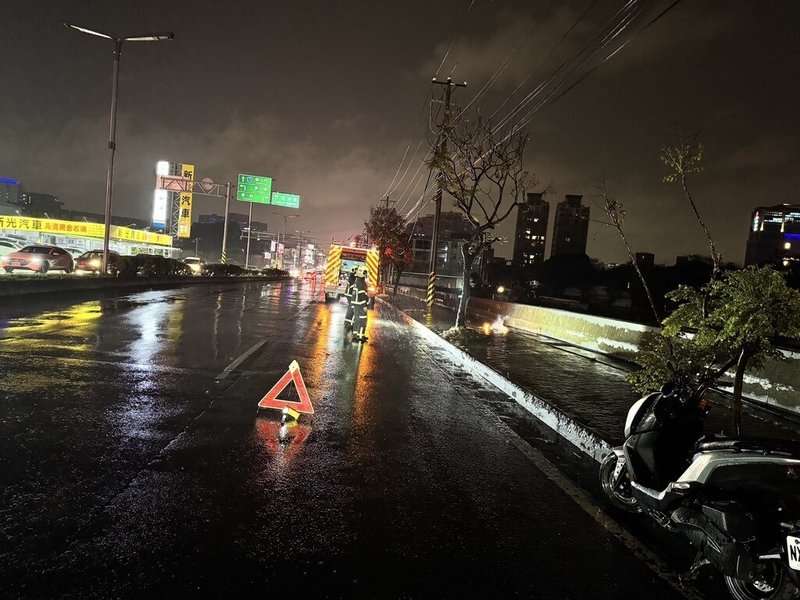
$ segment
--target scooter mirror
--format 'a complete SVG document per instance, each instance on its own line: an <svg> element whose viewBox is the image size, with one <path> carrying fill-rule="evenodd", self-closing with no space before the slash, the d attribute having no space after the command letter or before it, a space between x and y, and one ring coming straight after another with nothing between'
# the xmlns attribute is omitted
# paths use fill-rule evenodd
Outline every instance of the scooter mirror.
<svg viewBox="0 0 800 600"><path fill-rule="evenodd" d="M665 396L669 396L670 395L674 392L675 388L675 386L673 382L667 382L662 385L660 389L660 393Z"/></svg>

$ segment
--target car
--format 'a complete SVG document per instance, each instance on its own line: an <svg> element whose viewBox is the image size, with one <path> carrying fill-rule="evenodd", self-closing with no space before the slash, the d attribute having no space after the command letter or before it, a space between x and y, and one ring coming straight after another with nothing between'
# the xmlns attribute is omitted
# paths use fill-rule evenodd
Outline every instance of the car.
<svg viewBox="0 0 800 600"><path fill-rule="evenodd" d="M205 271L206 265L206 261L198 257L187 257L182 260L191 270L193 275L202 275Z"/></svg>
<svg viewBox="0 0 800 600"><path fill-rule="evenodd" d="M17 239L16 237L4 236L0 236L0 242L4 242L8 244L14 245L18 249L23 247L29 244L29 242L24 240Z"/></svg>
<svg viewBox="0 0 800 600"><path fill-rule="evenodd" d="M64 247L65 250L75 259L76 259L80 256L86 252L86 251L87 250L74 247Z"/></svg>
<svg viewBox="0 0 800 600"><path fill-rule="evenodd" d="M62 248L56 246L41 244L29 245L9 254L0 260L0 264L8 274L18 269L28 270L41 273L45 273L51 270L62 270L68 274L74 270L74 260L70 254Z"/></svg>
<svg viewBox="0 0 800 600"><path fill-rule="evenodd" d="M29 244L30 240L22 236L8 233L1 237L0 239L10 240L20 244L21 247Z"/></svg>
<svg viewBox="0 0 800 600"><path fill-rule="evenodd" d="M0 256L5 256L20 249L22 247L12 242L4 239L0 239Z"/></svg>
<svg viewBox="0 0 800 600"><path fill-rule="evenodd" d="M84 274L88 273L99 274L102 267L103 250L88 250L75 259L75 271L79 274ZM117 252L109 251L108 256L108 265L107 272L111 275L117 275L119 268L120 256Z"/></svg>

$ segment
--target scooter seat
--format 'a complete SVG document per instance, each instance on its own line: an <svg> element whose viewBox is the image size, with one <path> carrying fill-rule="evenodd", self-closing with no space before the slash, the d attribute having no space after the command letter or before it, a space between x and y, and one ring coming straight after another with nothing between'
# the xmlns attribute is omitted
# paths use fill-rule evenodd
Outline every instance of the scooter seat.
<svg viewBox="0 0 800 600"><path fill-rule="evenodd" d="M774 438L730 438L714 439L707 442L708 438L703 438L697 443L696 452L724 451L728 451L737 453L742 452L752 452L761 453L767 455L772 454L776 454L795 457L800 457L800 442L793 440Z"/></svg>

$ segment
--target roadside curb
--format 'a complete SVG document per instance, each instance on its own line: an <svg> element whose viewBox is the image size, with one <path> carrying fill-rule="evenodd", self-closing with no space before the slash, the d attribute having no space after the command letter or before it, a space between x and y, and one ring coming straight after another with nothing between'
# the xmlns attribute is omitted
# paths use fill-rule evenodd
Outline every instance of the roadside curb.
<svg viewBox="0 0 800 600"><path fill-rule="evenodd" d="M401 309L380 298L375 298L378 302L399 314L407 323L413 327L429 342L446 351L457 364L469 372L483 379L513 399L535 417L594 460L600 462L612 448L611 444L589 429L550 404L545 400L520 386L456 346L452 344L430 329L410 316Z"/></svg>

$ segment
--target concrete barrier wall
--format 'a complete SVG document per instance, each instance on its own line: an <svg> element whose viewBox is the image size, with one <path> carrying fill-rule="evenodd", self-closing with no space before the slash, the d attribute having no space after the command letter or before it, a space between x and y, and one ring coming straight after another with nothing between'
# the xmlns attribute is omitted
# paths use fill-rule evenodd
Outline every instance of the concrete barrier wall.
<svg viewBox="0 0 800 600"><path fill-rule="evenodd" d="M504 317L507 326L564 341L588 349L621 358L631 360L638 350L643 333L659 331L655 328L629 322L543 307L502 302L479 298L471 298L468 309L470 315L492 321L500 314Z"/></svg>
<svg viewBox="0 0 800 600"><path fill-rule="evenodd" d="M632 360L640 347L643 335L647 332L658 332L658 328L625 321L542 307L502 302L481 298L470 298L468 312L470 318L492 322L499 316L505 317L506 326L563 341L584 348L627 360ZM748 371L745 377L743 393L748 398L760 404L800 414L800 352L782 349L782 359L769 359L760 369ZM437 302L453 308L457 302L457 295L445 292L437 292ZM402 292L417 298L424 298L424 289L404 288ZM732 391L732 374L720 382L720 389Z"/></svg>
<svg viewBox="0 0 800 600"><path fill-rule="evenodd" d="M468 311L470 315L492 321L499 315L506 317L505 322L507 326L557 339L585 348L631 361L639 349L644 333L660 331L659 329L634 323L555 309L493 301L481 298L471 298ZM745 377L743 393L746 397L761 404L800 414L800 352L782 349L782 359L769 359L760 369L748 371ZM732 373L720 381L720 388L732 392L733 382Z"/></svg>

